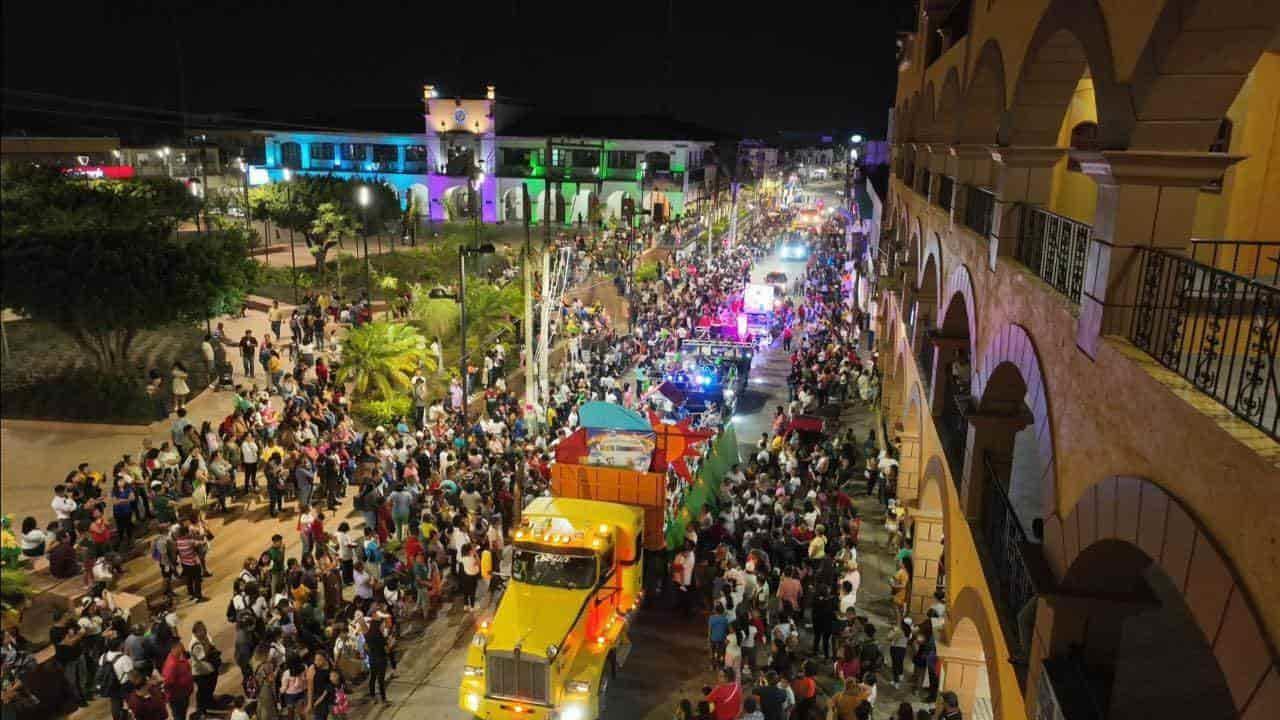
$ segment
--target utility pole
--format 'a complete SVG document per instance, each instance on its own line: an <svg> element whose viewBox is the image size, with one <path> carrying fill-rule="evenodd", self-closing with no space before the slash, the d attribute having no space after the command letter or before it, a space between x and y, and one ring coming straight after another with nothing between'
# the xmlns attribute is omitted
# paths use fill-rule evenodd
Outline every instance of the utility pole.
<svg viewBox="0 0 1280 720"><path fill-rule="evenodd" d="M540 405L545 409L549 402L548 364L549 346L550 303L551 287L551 249L549 245L542 251L542 287L541 320L539 344L539 355L538 359L539 369L538 376L540 392Z"/></svg>
<svg viewBox="0 0 1280 720"><path fill-rule="evenodd" d="M534 352L533 291L533 261L531 241L531 230L529 213L530 205L527 186L522 184L522 206L525 234L522 258L524 304L523 325L525 384L525 404L530 408L536 404Z"/></svg>
<svg viewBox="0 0 1280 720"><path fill-rule="evenodd" d="M467 414L467 405L469 398L469 382L467 348L467 322L465 296L466 288L466 274L465 267L466 247L459 247L459 290L458 294L459 306L460 336L460 358L459 363L460 379L463 395L461 414L465 424Z"/></svg>

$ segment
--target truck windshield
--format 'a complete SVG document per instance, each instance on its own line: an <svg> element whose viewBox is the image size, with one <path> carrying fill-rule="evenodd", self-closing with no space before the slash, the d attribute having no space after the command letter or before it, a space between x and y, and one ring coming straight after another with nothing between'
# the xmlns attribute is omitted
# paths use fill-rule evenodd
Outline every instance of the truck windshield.
<svg viewBox="0 0 1280 720"><path fill-rule="evenodd" d="M574 555L525 549L517 549L514 556L513 574L516 580L530 584L575 589L586 589L594 586L596 579L596 559L594 555Z"/></svg>

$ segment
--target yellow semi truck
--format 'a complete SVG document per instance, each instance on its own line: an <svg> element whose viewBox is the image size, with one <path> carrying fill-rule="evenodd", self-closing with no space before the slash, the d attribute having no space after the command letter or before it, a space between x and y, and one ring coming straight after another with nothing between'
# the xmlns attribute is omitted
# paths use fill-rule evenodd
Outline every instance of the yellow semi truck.
<svg viewBox="0 0 1280 720"><path fill-rule="evenodd" d="M629 654L628 625L642 594L645 506L566 497L546 497L533 500L523 511L521 524L512 532L514 550L512 576L494 615L480 623L468 651L459 693L460 708L482 719L596 720L606 705L608 685Z"/></svg>

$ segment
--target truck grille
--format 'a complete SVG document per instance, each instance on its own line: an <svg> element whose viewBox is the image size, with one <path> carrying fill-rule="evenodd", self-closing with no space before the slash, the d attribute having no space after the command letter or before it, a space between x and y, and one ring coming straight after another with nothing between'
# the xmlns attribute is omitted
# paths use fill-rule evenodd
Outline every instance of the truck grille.
<svg viewBox="0 0 1280 720"><path fill-rule="evenodd" d="M486 657L486 671L487 695L539 703L547 703L549 698L548 673L548 665L542 658L517 657L489 653Z"/></svg>

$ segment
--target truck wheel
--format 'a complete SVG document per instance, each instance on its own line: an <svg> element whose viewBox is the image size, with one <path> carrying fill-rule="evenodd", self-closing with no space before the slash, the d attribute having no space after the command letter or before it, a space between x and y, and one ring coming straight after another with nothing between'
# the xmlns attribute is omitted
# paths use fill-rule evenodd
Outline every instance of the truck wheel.
<svg viewBox="0 0 1280 720"><path fill-rule="evenodd" d="M597 705L601 718L607 706L607 692L612 680L616 673L616 662L614 654L610 654L607 658L600 678Z"/></svg>

